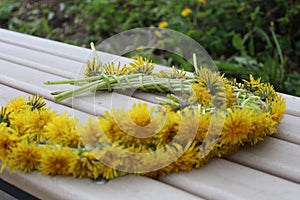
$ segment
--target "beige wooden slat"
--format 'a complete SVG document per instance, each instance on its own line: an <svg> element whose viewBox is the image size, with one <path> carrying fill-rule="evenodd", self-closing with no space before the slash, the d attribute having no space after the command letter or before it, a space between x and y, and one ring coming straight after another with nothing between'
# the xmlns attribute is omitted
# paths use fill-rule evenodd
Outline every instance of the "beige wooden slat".
<svg viewBox="0 0 300 200"><path fill-rule="evenodd" d="M46 39L39 38L37 37L19 33L3 29L0 29L0 41L7 43L12 44L30 49L36 50L42 52L44 52L55 55L60 55L60 56L81 62L82 60L82 55L87 55L91 52L87 49L86 49L67 44L54 41Z"/></svg>
<svg viewBox="0 0 300 200"><path fill-rule="evenodd" d="M54 85L44 85L43 82L47 80L58 80L62 78L51 74L50 74L36 70L12 63L6 61L0 60L0 69L2 72L0 75L0 83L7 85L11 87L19 89L32 94L39 94L43 96L49 100L54 100L50 92L61 90L72 89L72 86L66 85L62 85L58 86ZM106 110L112 107L111 103L114 102L112 98L112 93L102 92L100 93L96 93L95 96L90 94L83 94L80 98L76 98L66 100L60 104L62 104L82 110L92 114L102 114ZM130 100L126 96L113 93L114 97L117 95L121 103L126 103Z"/></svg>
<svg viewBox="0 0 300 200"><path fill-rule="evenodd" d="M291 96L291 95L284 94L283 96L286 100L286 113L292 115L294 115L300 117L300 97Z"/></svg>
<svg viewBox="0 0 300 200"><path fill-rule="evenodd" d="M71 195L78 195L77 199L97 199L101 193L101 197L111 199L116 198L125 199L150 198L158 199L169 198L181 199L185 198L192 199L201 199L173 187L168 186L160 182L145 177L137 176L131 176L120 178L110 181L106 184L102 185L98 185L89 179L75 179L68 177L62 177L58 176L54 177L47 177L35 172L26 175L18 173L11 174L6 170L0 174L0 178L1 178L18 187L40 198L55 199L73 199ZM16 97L21 96L29 96L29 94L0 84L0 95L6 98L0 98L0 107L6 105L7 102ZM45 100L48 106L56 110L60 113L65 112L71 114L75 111L68 107ZM82 124L90 115L76 110L76 116L81 120ZM113 191L117 191L125 194L122 198L114 193ZM158 195L160 193L154 193L158 188L161 188L157 191L166 193L164 196ZM108 187L113 187L109 190L107 190ZM150 190L153 194L149 195ZM54 186L54 184L58 184L58 186ZM147 188L147 190L141 189L143 188ZM135 181L132 184L131 181Z"/></svg>
<svg viewBox="0 0 300 200"><path fill-rule="evenodd" d="M248 146L241 148L236 152L232 155L227 158L230 160L262 171L299 183L300 183L300 145L295 144L291 143L271 137L267 137L265 140L252 147Z"/></svg>
<svg viewBox="0 0 300 200"><path fill-rule="evenodd" d="M278 134L274 134L273 136L280 139L285 140L292 143L296 143L296 144L300 145L300 117L295 116L291 115L285 114L283 118L278 127Z"/></svg>
<svg viewBox="0 0 300 200"><path fill-rule="evenodd" d="M9 174L8 170L4 170L0 177L4 180L41 199L57 200L58 199L66 199L79 200L86 199L90 200L107 199L133 200L148 199L148 200L159 199L163 200L170 199L178 200L187 199L195 200L201 198L194 195L175 188L157 181L145 177L130 175L111 180L108 183L101 185L96 184L89 179L75 179L71 177L63 177L59 176L51 177L42 175L37 172L32 172L26 175L17 173Z"/></svg>
<svg viewBox="0 0 300 200"><path fill-rule="evenodd" d="M283 200L284 199L289 200L298 199L300 192L300 185L259 171L221 159L214 159L200 169L187 172L181 172L178 174L173 174L158 179L173 186L182 188L184 190L197 195L201 194L204 198L211 199L218 199L222 200L229 199L236 199L234 200L243 199L258 199L262 200L277 199Z"/></svg>
<svg viewBox="0 0 300 200"><path fill-rule="evenodd" d="M38 57L42 56L47 55L54 58L61 57L57 60L62 60L62 58L68 58L69 60L76 61L83 64L88 60L92 59L93 55L91 49L84 48L53 41L37 37L5 30L0 28L0 47L2 46L1 44L7 44L4 46L8 47L10 46L15 51L5 51L0 49L0 57L2 52L3 58L10 57L10 61L17 62L14 60L19 60L14 52L18 52L23 55L23 50L24 48L29 51L33 54L37 56L38 62L32 62L36 64L49 65L49 62L45 62ZM112 62L124 64L128 65L133 60L128 58L103 52L98 51L98 55L103 63ZM156 65L154 71L165 70L171 70L171 68L162 66ZM21 56L23 59L27 58L28 60L32 60L30 55L26 54ZM61 63L58 63L57 67L61 67ZM42 63L39 62L42 61Z"/></svg>
<svg viewBox="0 0 300 200"><path fill-rule="evenodd" d="M81 62L85 61L86 57L92 54L90 49L80 47L50 40L37 37L10 31L0 28L0 41L13 45L26 48L27 49L54 55L61 57L70 59L76 61ZM103 62L109 62L118 60L118 56L102 52L98 52ZM129 63L130 59L122 57L121 60L125 63ZM96 46L101 41L95 41Z"/></svg>

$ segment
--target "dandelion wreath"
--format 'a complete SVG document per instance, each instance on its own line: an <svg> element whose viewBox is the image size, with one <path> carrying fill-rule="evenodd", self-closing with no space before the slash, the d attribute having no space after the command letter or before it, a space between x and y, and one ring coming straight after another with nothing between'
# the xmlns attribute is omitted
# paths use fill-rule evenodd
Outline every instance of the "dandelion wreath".
<svg viewBox="0 0 300 200"><path fill-rule="evenodd" d="M128 66L122 66L111 63L102 64L98 57L88 62L82 79L46 82L46 84L72 84L77 86L74 90L53 93L55 102L83 93L96 90L111 91L115 89L125 90L134 88L146 92L166 94L166 98L158 97L154 99L161 105L161 109L157 109L144 103L136 103L127 111L121 109L108 111L104 115L88 119L86 124L80 124L76 118L71 118L68 113L60 114L47 107L42 97L36 95L28 98L20 97L13 99L1 108L0 119L0 158L3 170L5 166L9 169L26 173L35 170L47 175L56 175L110 179L128 174L128 173L155 177L166 175L172 172L185 171L200 167L213 158L229 155L245 144L255 144L266 136L277 132L276 128L283 116L285 107L284 100L269 83L261 83L259 79L254 79L250 74L250 80L244 80L240 84L234 80L230 81L223 76L206 68L196 68L194 75L189 75L184 71L173 68L169 71L154 72L154 63L144 58L138 57ZM126 134L114 116L118 116L129 131L137 133L139 127L145 127L150 123L164 121L163 126L153 135L149 137L134 137L134 134ZM149 153L150 157L136 161L129 158L116 159L112 166L105 165L102 161L116 157L115 147L136 153ZM190 138L191 128L188 123L184 126L180 126L180 121L183 116L198 123L194 137ZM214 127L210 128L210 123L216 115L223 117L224 121L219 133L214 132ZM119 170L121 165L123 169L138 167L136 165L147 165L151 170L144 172L139 172ZM172 155L179 155L177 159L165 166L157 168L162 160L166 160ZM180 128L185 134L178 138L175 137ZM158 149L162 150L163 154L155 153ZM137 126L130 126L134 122Z"/></svg>

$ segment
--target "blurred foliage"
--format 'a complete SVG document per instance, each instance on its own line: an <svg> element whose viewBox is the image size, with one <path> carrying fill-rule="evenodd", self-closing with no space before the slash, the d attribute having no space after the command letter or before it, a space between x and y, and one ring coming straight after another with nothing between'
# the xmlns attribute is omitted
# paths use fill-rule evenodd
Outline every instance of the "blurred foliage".
<svg viewBox="0 0 300 200"><path fill-rule="evenodd" d="M0 21L1 27L16 31L87 47L91 41L97 42L123 31L138 27L160 26L176 30L193 38L205 48L215 61L220 71L225 73L230 77L236 77L240 79L247 78L250 72L256 77L262 77L262 81L269 81L275 86L276 90L286 93L300 96L300 71L299 67L300 49L300 2L295 0L206 0L192 0L188 1L172 0L150 0L146 1L134 0L54 0L50 1L42 0L1 0L0 5ZM182 66L190 70L190 66L186 66L183 60L174 55L166 53L160 59L162 64Z"/></svg>

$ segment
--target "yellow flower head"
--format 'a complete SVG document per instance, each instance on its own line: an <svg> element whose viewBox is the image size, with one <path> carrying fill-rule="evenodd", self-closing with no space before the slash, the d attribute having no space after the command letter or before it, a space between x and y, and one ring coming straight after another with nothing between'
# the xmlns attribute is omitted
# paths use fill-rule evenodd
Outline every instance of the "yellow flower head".
<svg viewBox="0 0 300 200"><path fill-rule="evenodd" d="M285 99L280 95L276 95L272 101L273 102L268 102L269 105L271 110L271 116L274 121L275 121L278 125L281 120L284 114L286 106L285 105Z"/></svg>
<svg viewBox="0 0 300 200"><path fill-rule="evenodd" d="M138 103L133 105L132 109L127 112L123 110L113 111L113 117L117 125L119 130L114 133L111 132L110 134L115 134L115 138L117 135L122 143L122 144L135 145L133 146L147 145L151 144L153 139L152 137L160 130L163 125L164 120L163 113L159 112L154 114L154 107L147 108L147 104Z"/></svg>
<svg viewBox="0 0 300 200"><path fill-rule="evenodd" d="M144 50L145 46L141 45L137 47L136 50L140 51Z"/></svg>
<svg viewBox="0 0 300 200"><path fill-rule="evenodd" d="M131 62L128 68L128 71L131 73L143 73L148 75L152 73L154 68L154 64L150 61L147 59L140 56L139 56L135 58L134 62Z"/></svg>
<svg viewBox="0 0 300 200"><path fill-rule="evenodd" d="M16 147L19 141L19 139L11 128L7 127L5 123L0 123L0 161L4 161L5 164L6 159L9 155L14 147ZM4 166L3 164L2 166Z"/></svg>
<svg viewBox="0 0 300 200"><path fill-rule="evenodd" d="M163 176L172 172L173 168L170 164L175 161L177 157L176 152L173 147L169 145L165 145L162 149L162 151L153 151L143 156L141 162L141 163L148 168L146 168L147 172L142 174L150 177L154 177Z"/></svg>
<svg viewBox="0 0 300 200"><path fill-rule="evenodd" d="M53 116L51 121L45 125L44 129L44 137L52 144L60 144L64 146L77 147L80 142L80 140L77 129L77 120L75 119L70 119L70 117L68 114L64 113L54 117Z"/></svg>
<svg viewBox="0 0 300 200"><path fill-rule="evenodd" d="M9 156L9 161L8 165L10 169L20 170L21 171L25 173L37 169L39 164L40 158L41 157L40 153L42 149L34 144L25 140L20 143L19 143L17 147L13 148L12 152Z"/></svg>
<svg viewBox="0 0 300 200"><path fill-rule="evenodd" d="M25 121L24 127L26 130L26 134L29 134L31 139L36 140L39 142L43 141L47 138L44 137L44 126L54 118L55 114L55 112L48 109L38 110L36 109L31 111L29 110L25 111L26 118Z"/></svg>
<svg viewBox="0 0 300 200"><path fill-rule="evenodd" d="M247 108L238 109L240 108L234 109L228 108L227 111L227 115L225 121L221 139L221 145L223 144L228 145L243 144L246 140L248 138L248 134L252 131L253 125L253 111Z"/></svg>
<svg viewBox="0 0 300 200"><path fill-rule="evenodd" d="M207 4L206 0L198 0L200 4L205 5Z"/></svg>
<svg viewBox="0 0 300 200"><path fill-rule="evenodd" d="M188 144L184 149L181 145L179 150L177 146L176 152L181 156L177 159L175 161L173 164L175 169L176 169L175 172L177 172L181 170L184 171L189 171L196 167L200 165L199 161L199 157L200 147L197 143L196 141L195 141L190 144Z"/></svg>
<svg viewBox="0 0 300 200"><path fill-rule="evenodd" d="M192 101L192 102L196 100L198 103L204 106L211 106L212 98L210 94L210 90L207 88L202 86L201 84L196 83L192 85L192 95L190 100Z"/></svg>
<svg viewBox="0 0 300 200"><path fill-rule="evenodd" d="M70 169L71 164L73 163L76 158L76 152L72 151L71 150L67 148L53 147L45 146L41 152L42 153L40 161L39 170L42 173L46 175L61 175L65 176L71 174Z"/></svg>
<svg viewBox="0 0 300 200"><path fill-rule="evenodd" d="M127 65L125 65L121 67L120 66L120 61L116 67L114 63L103 64L105 65L103 67L105 71L105 74L112 75L123 75L128 74L128 70L126 66Z"/></svg>
<svg viewBox="0 0 300 200"><path fill-rule="evenodd" d="M1 107L0 114L0 124L4 123L5 124L7 125L5 126L10 126L9 115L10 113L6 107Z"/></svg>
<svg viewBox="0 0 300 200"><path fill-rule="evenodd" d="M152 107L149 111L146 103L142 104L143 103L137 103L139 104L134 104L131 110L128 111L131 119L136 125L144 127L144 126L148 125L151 121L151 115L153 111L153 109Z"/></svg>
<svg viewBox="0 0 300 200"><path fill-rule="evenodd" d="M161 28L166 28L168 26L168 22L164 21L163 21L159 23L158 27Z"/></svg>
<svg viewBox="0 0 300 200"><path fill-rule="evenodd" d="M81 125L78 129L78 132L80 139L85 147L85 145L90 145L91 147L95 147L98 143L99 142L105 142L106 137L105 139L104 133L99 123L99 119L98 121L97 118L89 118L86 123L85 125Z"/></svg>
<svg viewBox="0 0 300 200"><path fill-rule="evenodd" d="M176 112L172 110L169 110L165 113L164 118L164 122L163 126L155 136L155 144L158 146L163 146L169 143L176 135L178 131L180 126L181 118L180 112Z"/></svg>
<svg viewBox="0 0 300 200"><path fill-rule="evenodd" d="M258 89L259 87L260 89L261 83L261 78L259 78L256 80L250 73L249 81L247 80L243 80L245 87L251 91L254 91Z"/></svg>
<svg viewBox="0 0 300 200"><path fill-rule="evenodd" d="M86 67L84 73L84 77L88 77L97 76L102 74L102 70L103 70L102 66L96 63L95 59L94 57L92 61L87 61Z"/></svg>
<svg viewBox="0 0 300 200"><path fill-rule="evenodd" d="M164 78L177 79L185 78L186 76L186 72L184 70L180 70L176 69L173 65L172 68L172 72L166 71L161 71L155 74L158 77Z"/></svg>
<svg viewBox="0 0 300 200"><path fill-rule="evenodd" d="M181 16L185 17L193 12L192 11L190 8L186 8L181 11Z"/></svg>
<svg viewBox="0 0 300 200"><path fill-rule="evenodd" d="M35 109L39 110L44 109L44 108L46 105L46 103L44 101L44 97L42 97L38 95L33 95L35 96L30 97L26 103L30 108L31 106L31 110L35 110Z"/></svg>
<svg viewBox="0 0 300 200"><path fill-rule="evenodd" d="M271 114L268 112L257 111L252 117L253 117L253 129L249 135L249 142L253 145L260 141L267 135L273 134L277 132L276 127L277 123L273 120Z"/></svg>
<svg viewBox="0 0 300 200"><path fill-rule="evenodd" d="M19 96L21 97L17 97L12 100L9 103L8 101L7 108L8 112L19 112L26 104L25 97L23 96Z"/></svg>
<svg viewBox="0 0 300 200"><path fill-rule="evenodd" d="M99 176L103 174L103 169L104 165L97 159L94 156L93 152L83 152L79 154L76 159L74 159L70 165L70 172L72 172L73 176L76 177L87 177L95 179L99 177Z"/></svg>

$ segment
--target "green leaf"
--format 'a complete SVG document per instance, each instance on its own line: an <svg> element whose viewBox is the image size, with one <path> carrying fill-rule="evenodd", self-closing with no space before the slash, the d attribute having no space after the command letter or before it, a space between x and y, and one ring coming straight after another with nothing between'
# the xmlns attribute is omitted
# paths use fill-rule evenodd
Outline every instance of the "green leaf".
<svg viewBox="0 0 300 200"><path fill-rule="evenodd" d="M243 47L243 41L240 35L241 34L236 34L233 36L232 43L232 44L236 49L241 50Z"/></svg>

